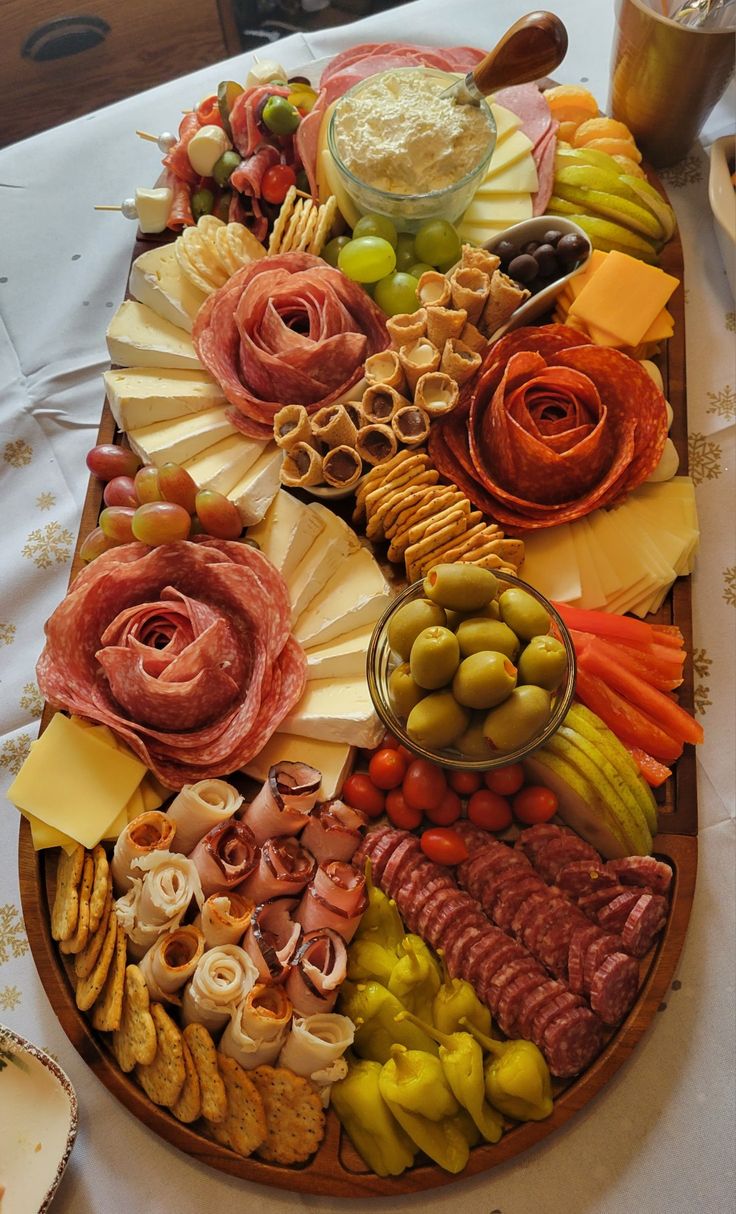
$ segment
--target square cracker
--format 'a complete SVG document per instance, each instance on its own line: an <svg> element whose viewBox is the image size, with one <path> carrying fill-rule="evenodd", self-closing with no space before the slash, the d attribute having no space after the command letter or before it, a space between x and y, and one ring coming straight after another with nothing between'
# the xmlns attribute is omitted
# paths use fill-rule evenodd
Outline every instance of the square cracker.
<svg viewBox="0 0 736 1214"><path fill-rule="evenodd" d="M157 1047L156 1027L150 1012L150 1001L148 989L140 969L135 965L128 965L125 972L124 990L120 1025L118 1030L113 1031L112 1042L113 1052L123 1072L131 1072L137 1064L147 1065L153 1062Z"/></svg>
<svg viewBox="0 0 736 1214"><path fill-rule="evenodd" d="M418 496L408 495L406 500L393 502L384 519L384 532L389 539L402 534L415 523L452 503L460 504L464 496L452 486L437 485L436 489L427 486Z"/></svg>
<svg viewBox="0 0 736 1214"><path fill-rule="evenodd" d="M196 1120L201 1114L202 1109L201 1100L201 1090L199 1078L191 1053L184 1037L182 1037L181 1043L185 1072L185 1080L178 1097L171 1107L171 1111L178 1120L187 1124Z"/></svg>
<svg viewBox="0 0 736 1214"><path fill-rule="evenodd" d="M111 1032L119 1028L121 1023L127 953L127 939L122 926L118 921L114 955L105 982L92 1010L92 1022L94 1027L101 1031Z"/></svg>
<svg viewBox="0 0 736 1214"><path fill-rule="evenodd" d="M325 1119L320 1096L308 1081L284 1068L274 1068L264 1065L255 1069L249 1074L262 1099L268 1133L256 1152L263 1158L276 1163L291 1164L305 1161L317 1150L324 1136Z"/></svg>
<svg viewBox="0 0 736 1214"><path fill-rule="evenodd" d="M424 537L432 534L449 522L461 517L466 520L470 510L470 503L462 497L459 501L455 500L431 512L426 513L403 532L394 535L390 550L394 555L389 555L389 559L399 560L408 547L418 542Z"/></svg>
<svg viewBox="0 0 736 1214"><path fill-rule="evenodd" d="M227 1114L221 1122L206 1121L208 1130L215 1140L243 1156L248 1156L262 1144L266 1136L267 1129L264 1105L258 1090L252 1079L253 1072L248 1073L233 1059L218 1052L217 1059L227 1096Z"/></svg>
<svg viewBox="0 0 736 1214"><path fill-rule="evenodd" d="M117 943L119 926L116 913L112 910L107 920L103 943L93 967L85 976L79 978L76 988L75 995L77 1007L83 1011L88 1011L96 1001L100 994L105 983L108 972L111 966Z"/></svg>
<svg viewBox="0 0 736 1214"><path fill-rule="evenodd" d="M155 1025L156 1041L156 1052L152 1062L148 1065L137 1064L136 1069L136 1076L142 1088L155 1104L171 1107L177 1100L185 1083L186 1075L182 1044L182 1033L160 1003L153 1003L149 1009Z"/></svg>
<svg viewBox="0 0 736 1214"><path fill-rule="evenodd" d="M53 938L58 941L67 940L74 934L78 922L79 898L78 888L82 878L85 858L85 848L79 843L69 855L60 849L57 868L55 897L51 915L51 926Z"/></svg>
<svg viewBox="0 0 736 1214"><path fill-rule="evenodd" d="M392 484L383 487L384 491L382 496L375 506L370 508L366 533L368 538L385 535L384 522L390 510L397 509L410 502L417 504L429 494L435 481L431 477L431 472L428 470L420 473L416 479L400 484L396 487Z"/></svg>
<svg viewBox="0 0 736 1214"><path fill-rule="evenodd" d="M425 535L421 540L407 548L404 554L407 576L410 581L414 581L428 568L434 563L434 552L449 540L463 532L465 520L465 516L459 512L456 518L450 519L438 530Z"/></svg>
<svg viewBox="0 0 736 1214"><path fill-rule="evenodd" d="M213 1039L205 1026L198 1023L191 1023L184 1028L183 1036L189 1050L198 1075L201 1093L202 1116L210 1122L219 1123L225 1118L227 1111L227 1097L224 1083L218 1067L217 1052Z"/></svg>
<svg viewBox="0 0 736 1214"><path fill-rule="evenodd" d="M93 885L94 871L94 861L90 852L85 854L82 876L78 891L78 912L76 928L72 936L65 940L60 941L60 950L67 954L78 954L85 946L89 937L90 927L90 897Z"/></svg>

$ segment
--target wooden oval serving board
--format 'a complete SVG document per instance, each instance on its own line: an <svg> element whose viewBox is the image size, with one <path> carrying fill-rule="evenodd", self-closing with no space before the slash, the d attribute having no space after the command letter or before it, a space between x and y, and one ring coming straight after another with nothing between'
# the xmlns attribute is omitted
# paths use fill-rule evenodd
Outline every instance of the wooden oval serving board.
<svg viewBox="0 0 736 1214"><path fill-rule="evenodd" d="M326 1136L318 1152L302 1167L284 1167L237 1155L177 1121L167 1110L152 1104L135 1082L120 1070L108 1046L108 1036L95 1032L87 1018L77 1009L66 966L50 934L50 907L53 901L56 851L35 853L27 820L21 819L19 842L19 875L22 904L29 941L43 987L69 1039L100 1080L140 1121L184 1152L210 1166L243 1179L283 1189L337 1197L396 1196L446 1185L502 1164L553 1133L591 1100L628 1059L654 1018L675 973L686 934L694 894L697 866L697 807L695 754L689 746L675 767L674 777L658 792L661 832L654 841L654 854L671 864L675 872L668 923L654 950L640 963L641 983L638 999L623 1024L610 1037L602 1053L585 1073L572 1082L555 1082L554 1112L547 1120L516 1125L497 1144L476 1146L464 1171L455 1177L429 1162L417 1164L397 1178L381 1178L368 1170L342 1131L335 1113L328 1112ZM683 263L681 241L677 233L662 252L661 266L682 282L668 306L675 319L675 331L659 360L665 392L675 412L671 435L679 454L681 471L687 470L687 437ZM690 579L678 579L655 620L679 626L688 652L692 652ZM96 524L101 504L102 485L90 477L77 546ZM692 666L688 662L678 699L689 712L693 709ZM113 442L116 424L105 403L97 442ZM150 241L135 247L134 256L151 247ZM71 576L81 567L76 554ZM650 180L661 189L659 181L650 173Z"/></svg>

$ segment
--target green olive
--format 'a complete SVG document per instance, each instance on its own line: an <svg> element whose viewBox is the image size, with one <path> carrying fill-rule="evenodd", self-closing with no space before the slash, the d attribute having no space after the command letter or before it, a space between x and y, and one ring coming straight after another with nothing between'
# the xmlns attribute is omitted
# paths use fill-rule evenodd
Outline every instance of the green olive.
<svg viewBox="0 0 736 1214"><path fill-rule="evenodd" d="M212 175L217 185L223 188L229 183L232 174L238 166L242 163L242 159L238 153L233 150L226 150L215 164L212 171Z"/></svg>
<svg viewBox="0 0 736 1214"><path fill-rule="evenodd" d="M490 651L481 651L465 658L460 664L454 677L452 687L453 693L460 704L473 709L487 709L499 704L508 697L516 685L517 674L516 668L505 653Z"/></svg>
<svg viewBox="0 0 736 1214"><path fill-rule="evenodd" d="M424 591L428 598L446 608L465 613L484 607L497 595L498 581L494 574L487 570L468 564L455 564L441 564L431 568L424 581Z"/></svg>
<svg viewBox="0 0 736 1214"><path fill-rule="evenodd" d="M510 587L500 595L499 600L502 620L523 640L530 640L535 636L548 634L551 620L548 612L532 595L518 587Z"/></svg>
<svg viewBox="0 0 736 1214"><path fill-rule="evenodd" d="M457 639L449 629L441 626L432 626L423 630L416 638L411 648L410 661L411 674L417 684L428 690L435 690L447 684L452 680L460 660L460 653Z"/></svg>
<svg viewBox="0 0 736 1214"><path fill-rule="evenodd" d="M392 671L388 681L388 692L391 705L393 709L400 718L406 719L418 702L426 696L426 691L418 686L412 677L408 663L403 663Z"/></svg>
<svg viewBox="0 0 736 1214"><path fill-rule="evenodd" d="M421 631L432 626L445 626L447 617L441 607L427 599L421 598L406 603L393 614L388 625L387 635L391 648L407 662L414 641Z"/></svg>
<svg viewBox="0 0 736 1214"><path fill-rule="evenodd" d="M532 638L523 651L518 661L519 682L523 684L533 684L554 692L560 684L567 666L567 655L563 644L551 635L543 636L539 635Z"/></svg>
<svg viewBox="0 0 736 1214"><path fill-rule="evenodd" d="M195 222L204 215L208 215L212 213L214 205L214 196L211 190L205 188L196 191L191 197L191 211Z"/></svg>
<svg viewBox="0 0 736 1214"><path fill-rule="evenodd" d="M473 719L467 729L454 741L455 748L466 757L474 759L486 759L491 754L483 732L483 725L484 719L482 715L477 719Z"/></svg>
<svg viewBox="0 0 736 1214"><path fill-rule="evenodd" d="M503 622L482 617L472 617L460 623L456 633L462 657L486 650L498 651L515 661L520 649L520 643L515 633Z"/></svg>
<svg viewBox="0 0 736 1214"><path fill-rule="evenodd" d="M442 749L452 746L456 738L466 730L470 719L470 714L458 704L450 691L441 691L427 696L418 703L409 714L406 726L408 735L420 745L433 749Z"/></svg>
<svg viewBox="0 0 736 1214"><path fill-rule="evenodd" d="M485 607L465 612L451 611L447 611L447 626L456 631L461 623L468 619L479 619L477 618L500 620L500 609L497 599L492 599Z"/></svg>
<svg viewBox="0 0 736 1214"><path fill-rule="evenodd" d="M523 746L542 730L551 713L551 699L549 693L541 687L526 685L516 688L503 703L488 712L483 725L484 737L491 752L506 753Z"/></svg>
<svg viewBox="0 0 736 1214"><path fill-rule="evenodd" d="M263 109L262 118L265 125L275 135L285 135L293 133L300 124L300 116L298 110L287 98L272 94L268 99Z"/></svg>

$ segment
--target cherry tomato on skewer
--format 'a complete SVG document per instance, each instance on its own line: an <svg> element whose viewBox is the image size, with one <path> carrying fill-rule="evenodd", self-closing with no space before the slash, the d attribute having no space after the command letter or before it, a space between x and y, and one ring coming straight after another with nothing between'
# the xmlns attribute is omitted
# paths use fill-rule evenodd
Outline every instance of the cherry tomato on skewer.
<svg viewBox="0 0 736 1214"><path fill-rule="evenodd" d="M283 202L290 187L296 184L296 174L290 166L278 164L272 166L264 173L261 184L261 195L268 203L279 204Z"/></svg>

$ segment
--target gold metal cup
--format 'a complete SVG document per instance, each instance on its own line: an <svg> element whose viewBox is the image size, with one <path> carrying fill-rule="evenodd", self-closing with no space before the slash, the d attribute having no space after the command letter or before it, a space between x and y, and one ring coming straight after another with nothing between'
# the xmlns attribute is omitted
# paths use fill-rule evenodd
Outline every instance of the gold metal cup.
<svg viewBox="0 0 736 1214"><path fill-rule="evenodd" d="M671 166L686 155L712 109L723 93L733 70L736 47L736 31L685 28L648 6L647 0L615 0L616 26L612 63L610 109L614 117L628 125L648 162L657 168Z"/></svg>

